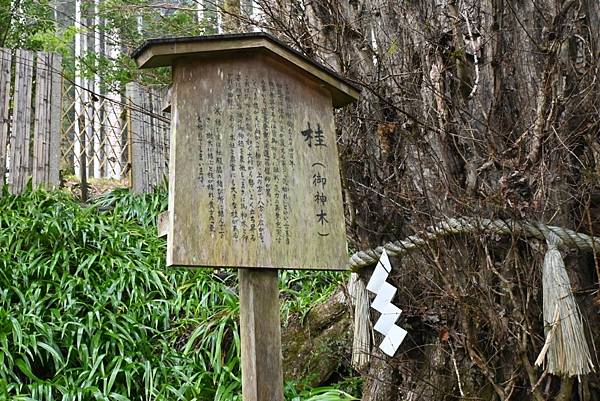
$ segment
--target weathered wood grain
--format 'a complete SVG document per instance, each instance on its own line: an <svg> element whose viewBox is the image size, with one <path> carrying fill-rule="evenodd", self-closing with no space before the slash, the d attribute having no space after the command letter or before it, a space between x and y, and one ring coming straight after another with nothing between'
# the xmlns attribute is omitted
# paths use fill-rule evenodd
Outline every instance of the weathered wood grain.
<svg viewBox="0 0 600 401"><path fill-rule="evenodd" d="M167 172L168 134L165 130L167 126L164 120L162 108L163 103L161 90L145 88L137 84L128 84L127 91L130 102L131 134L130 144L131 148L132 178L131 184L133 192L140 193L149 192L162 183Z"/></svg>
<svg viewBox="0 0 600 401"><path fill-rule="evenodd" d="M138 145L141 149L141 163L138 165L142 166L142 170L143 174L141 182L141 193L150 187L150 158L151 154L150 150L149 141L150 136L149 134L151 121L151 117L147 111L146 113L142 113L142 125L141 139ZM145 111L151 110L150 99L149 93L146 91L141 91L142 107Z"/></svg>
<svg viewBox="0 0 600 401"><path fill-rule="evenodd" d="M316 82L276 59L260 55L243 54L225 59L188 59L179 61L174 67L169 191L170 230L168 236L168 265L253 267L344 270L346 266L347 254L345 227L331 94Z"/></svg>
<svg viewBox="0 0 600 401"><path fill-rule="evenodd" d="M165 151L164 144L164 124L162 124L158 118L155 118L154 142L155 150L155 186L160 186L164 180ZM163 114L162 107L164 94L157 90L155 92L155 100L153 103L153 113L158 116Z"/></svg>
<svg viewBox="0 0 600 401"><path fill-rule="evenodd" d="M143 192L143 169L136 167L142 163L142 150L141 146L142 140L143 118L140 112L142 105L142 94L139 86L135 83L129 83L126 87L126 94L129 106L130 132L130 137L129 144L130 148L131 176L131 187L133 192L138 193Z"/></svg>
<svg viewBox="0 0 600 401"><path fill-rule="evenodd" d="M157 224L158 238L162 237L167 236L169 227L169 215L168 210L164 212L160 213L157 218Z"/></svg>
<svg viewBox="0 0 600 401"><path fill-rule="evenodd" d="M32 87L33 65L33 53L25 50L17 50L15 56L16 60L15 67L15 87L13 101L13 111L11 132L10 137L11 155L9 181L9 190L13 193L20 193L24 189L30 174L31 165L30 156L31 120L31 113L32 109L31 104Z"/></svg>
<svg viewBox="0 0 600 401"><path fill-rule="evenodd" d="M41 52L35 53L18 49L13 59L9 50L0 49L1 60L0 67L0 119L2 126L0 133L0 177L8 176L9 189L14 193L21 193L25 186L30 177L33 185L55 186L59 184L59 170L62 86L61 59L57 54ZM12 63L14 63L14 94L11 101L10 92ZM6 175L6 166L9 158L9 173ZM12 118L8 119L12 102Z"/></svg>
<svg viewBox="0 0 600 401"><path fill-rule="evenodd" d="M151 90L149 93L151 116L149 130L148 147L150 155L149 161L150 165L149 172L150 179L148 183L152 190L158 185L160 171L159 167L160 149L158 145L159 137L159 125L157 117L160 113L158 105L160 101L158 98L158 94L156 90Z"/></svg>
<svg viewBox="0 0 600 401"><path fill-rule="evenodd" d="M51 55L40 51L37 55L37 61L35 77L36 86L35 90L34 109L33 149L32 182L34 186L42 185L47 182L47 173L49 169L48 150L50 142L50 94L51 86L50 61Z"/></svg>
<svg viewBox="0 0 600 401"><path fill-rule="evenodd" d="M156 185L159 186L164 183L168 173L168 149L169 125L156 117L156 126L155 135L157 154L157 168ZM154 112L156 115L168 120L169 118L163 108L164 104L164 100L168 95L168 88L164 88L155 90L156 98L154 105Z"/></svg>
<svg viewBox="0 0 600 401"><path fill-rule="evenodd" d="M161 114L169 123L162 123L161 140L161 171L160 184L164 184L168 180L169 160L170 130L170 114L171 92L171 86L162 90L161 97ZM168 102L169 106L168 108L164 108L165 102ZM167 101L163 100L167 98Z"/></svg>
<svg viewBox="0 0 600 401"><path fill-rule="evenodd" d="M278 279L278 274L277 270L241 269L238 272L240 297L240 320L242 376L242 382L244 401L283 401L283 384L281 342Z"/></svg>
<svg viewBox="0 0 600 401"><path fill-rule="evenodd" d="M162 110L165 113L170 113L171 111L172 88L172 87L173 86L169 86L165 92L164 97L163 95Z"/></svg>
<svg viewBox="0 0 600 401"><path fill-rule="evenodd" d="M0 186L5 182L7 166L7 148L8 144L10 123L9 116L10 97L11 85L11 70L12 56L9 50L5 49L0 49Z"/></svg>
<svg viewBox="0 0 600 401"><path fill-rule="evenodd" d="M155 155L154 136L153 134L155 118L152 116L154 99L153 92L151 89L150 91L146 92L146 109L149 112L146 115L145 138L144 147L146 155L146 188L153 188L154 186L156 172L155 169Z"/></svg>
<svg viewBox="0 0 600 401"><path fill-rule="evenodd" d="M35 85L33 143L32 183L37 186L42 185L49 188L59 185L60 130L61 118L62 85L61 70L61 56L52 53L38 52L37 57Z"/></svg>
<svg viewBox="0 0 600 401"><path fill-rule="evenodd" d="M62 77L62 57L58 54L51 54L50 64L51 72L51 87L49 91L50 101L50 133L48 149L48 162L47 185L50 187L57 187L60 183L59 170L60 172L60 144L61 140L62 106L62 88L63 84Z"/></svg>

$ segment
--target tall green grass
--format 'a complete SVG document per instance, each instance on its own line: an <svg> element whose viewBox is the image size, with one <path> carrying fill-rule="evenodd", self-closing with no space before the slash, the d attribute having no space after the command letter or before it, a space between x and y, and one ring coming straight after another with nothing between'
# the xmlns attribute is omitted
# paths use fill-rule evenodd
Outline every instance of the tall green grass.
<svg viewBox="0 0 600 401"><path fill-rule="evenodd" d="M180 270L165 268L165 241L156 237L155 216L166 208L166 197L163 192L135 197L124 190L116 190L84 208L66 193L37 190L15 197L5 191L0 199L0 399L21 400L241 400L241 392L239 355L238 304L235 274L219 278L208 270ZM304 301L302 279L319 280L313 276L291 272L283 275L282 286L294 301L285 304L284 312L300 310L311 301ZM287 398L320 400L351 399L342 392L334 389L307 389L298 394L293 386L287 386ZM339 276L332 274L321 278L324 295L335 286Z"/></svg>

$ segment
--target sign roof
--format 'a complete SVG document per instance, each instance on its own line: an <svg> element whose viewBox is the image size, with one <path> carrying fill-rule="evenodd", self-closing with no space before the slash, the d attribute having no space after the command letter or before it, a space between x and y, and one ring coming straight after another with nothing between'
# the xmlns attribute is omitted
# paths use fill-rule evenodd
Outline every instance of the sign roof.
<svg viewBox="0 0 600 401"><path fill-rule="evenodd" d="M261 52L284 61L307 74L317 81L331 93L334 107L341 107L359 98L360 90L358 86L348 81L332 70L310 59L301 53L285 44L270 34L259 32L257 33L245 33L189 37L150 39L132 53L132 56L136 61L139 68L149 68L173 65L179 58L192 56L207 58L238 54L242 52Z"/></svg>

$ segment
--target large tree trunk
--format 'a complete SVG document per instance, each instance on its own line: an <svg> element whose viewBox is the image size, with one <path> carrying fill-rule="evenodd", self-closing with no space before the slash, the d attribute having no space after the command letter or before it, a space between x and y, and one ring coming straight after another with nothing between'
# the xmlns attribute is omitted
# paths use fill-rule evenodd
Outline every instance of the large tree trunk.
<svg viewBox="0 0 600 401"><path fill-rule="evenodd" d="M600 4L595 0L438 0L416 1L369 0L325 0L316 2L259 0L271 30L306 53L321 60L364 87L360 102L337 114L349 232L354 249L364 249L404 236L447 217L459 216L524 219L562 226L593 234L599 220L593 212L599 208L599 86ZM394 359L375 354L370 371L366 373L364 400L439 400L477 397L484 400L573 399L597 400L600 389L598 374L576 381L545 375L532 364L545 339L541 317L541 268L544 246L517 238L501 239L480 235L443 240L397 266L395 277L400 290L395 303L404 310L400 323L410 334ZM598 309L594 301L599 287L595 258L574 253L567 262L574 291L591 333L598 339Z"/></svg>

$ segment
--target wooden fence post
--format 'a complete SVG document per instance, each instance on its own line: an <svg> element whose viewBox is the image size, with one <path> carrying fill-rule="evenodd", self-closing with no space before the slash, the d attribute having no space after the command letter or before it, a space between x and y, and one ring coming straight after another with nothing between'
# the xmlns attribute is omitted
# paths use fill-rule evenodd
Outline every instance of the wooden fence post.
<svg viewBox="0 0 600 401"><path fill-rule="evenodd" d="M16 50L15 57L11 57L11 51L7 49L0 49L0 184L4 183L6 177L11 192L17 194L23 191L30 176L34 186L43 185L50 187L59 185L59 175L62 86L61 56L52 53L38 52L34 63L35 53L24 50ZM13 63L15 67L14 92L11 103L11 70ZM10 111L12 102L12 118ZM29 149L32 142L33 150ZM6 168L9 164L8 175Z"/></svg>
<svg viewBox="0 0 600 401"><path fill-rule="evenodd" d="M139 111L143 106L143 94L138 84L134 83L129 83L126 87L126 93L130 123L129 130L130 134L129 139L131 171L131 180L130 185L133 192L138 193L143 192L146 186L144 179L146 175L142 169L141 165L145 159L142 145L144 140L144 127L143 114Z"/></svg>
<svg viewBox="0 0 600 401"><path fill-rule="evenodd" d="M26 184L30 171L30 165L29 146L31 135L31 113L32 109L31 104L32 87L33 65L33 53L25 50L16 50L15 85L13 100L14 104L12 119L12 124L10 138L11 156L9 178L9 188L12 193L16 194L22 192Z"/></svg>
<svg viewBox="0 0 600 401"><path fill-rule="evenodd" d="M130 119L131 175L131 187L133 192L142 193L151 191L162 182L163 178L166 174L168 155L168 144L166 124L162 119L162 96L158 90L144 88L136 83L129 83L126 88Z"/></svg>
<svg viewBox="0 0 600 401"><path fill-rule="evenodd" d="M44 149L49 142L49 118L48 113L50 81L49 79L49 54L40 52L37 56L36 81L35 99L34 102L35 106L34 125L34 142L32 172L32 182L35 186L43 184L46 180L45 173L49 167L46 153Z"/></svg>
<svg viewBox="0 0 600 401"><path fill-rule="evenodd" d="M49 186L56 186L60 185L60 164L61 152L60 145L61 141L62 107L62 90L63 86L62 73L62 59L60 55L56 54L51 54L50 60L51 76L51 88L49 93L50 99L49 112L50 110L50 140L48 148L48 171L47 182Z"/></svg>
<svg viewBox="0 0 600 401"><path fill-rule="evenodd" d="M62 98L61 61L60 56L52 53L39 52L37 56L34 120L34 143L32 181L35 186L43 185L48 188L59 185L60 120L61 122L60 107Z"/></svg>
<svg viewBox="0 0 600 401"><path fill-rule="evenodd" d="M4 184L6 176L7 160L7 151L9 128L9 110L10 100L11 78L11 67L12 59L10 51L6 49L0 49L0 185Z"/></svg>

